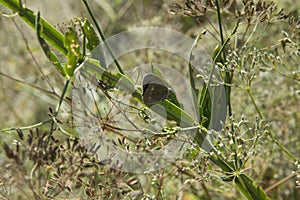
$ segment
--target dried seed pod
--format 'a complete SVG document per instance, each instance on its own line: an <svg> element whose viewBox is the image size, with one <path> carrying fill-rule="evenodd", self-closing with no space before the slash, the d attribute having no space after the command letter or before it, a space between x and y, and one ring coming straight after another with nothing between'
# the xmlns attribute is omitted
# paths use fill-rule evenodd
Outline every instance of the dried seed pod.
<svg viewBox="0 0 300 200"><path fill-rule="evenodd" d="M24 135L22 131L20 130L22 129L17 128L16 131L17 132L20 139L23 140L24 140Z"/></svg>

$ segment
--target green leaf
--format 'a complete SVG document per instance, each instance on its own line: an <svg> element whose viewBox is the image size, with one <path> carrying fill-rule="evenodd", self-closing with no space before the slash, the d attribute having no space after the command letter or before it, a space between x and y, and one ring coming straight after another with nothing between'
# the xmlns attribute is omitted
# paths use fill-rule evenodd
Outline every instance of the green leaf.
<svg viewBox="0 0 300 200"><path fill-rule="evenodd" d="M87 44L87 49L92 50L101 43L100 42L100 41L93 27L87 19L85 18L81 23L81 24L83 31L84 34L88 41Z"/></svg>
<svg viewBox="0 0 300 200"><path fill-rule="evenodd" d="M82 58L82 54L80 51L80 46L79 41L77 37L76 31L72 28L70 27L68 31L65 34L65 40L64 44L67 49L67 55L68 61L64 66L65 71L68 76L71 77L73 76L75 68L78 64L79 62Z"/></svg>
<svg viewBox="0 0 300 200"><path fill-rule="evenodd" d="M197 98L198 100L199 91L196 87L195 84L194 69L191 63L192 60L194 59L193 50L197 45L198 43L202 38L206 31L204 31L198 35L194 41L194 42L190 50L189 55L189 61L188 65L189 69L189 76L191 88L193 96L193 102L196 109L198 107ZM197 114L198 118L199 119L197 119L200 124L201 120L202 115L200 115L200 113Z"/></svg>
<svg viewBox="0 0 300 200"><path fill-rule="evenodd" d="M47 57L61 74L65 77L66 75L65 71L62 66L59 60L56 55L52 52L50 48L46 42L42 37L41 34L43 29L42 25L43 25L41 22L40 14L38 11L36 22L36 28L38 40L44 52Z"/></svg>
<svg viewBox="0 0 300 200"><path fill-rule="evenodd" d="M201 123L204 127L208 128L210 123L211 117L211 110L212 104L210 94L210 92L205 92L206 88L207 87L205 83L204 84L201 92L200 101L204 103L201 105L199 105L199 109L200 115L202 118Z"/></svg>
<svg viewBox="0 0 300 200"><path fill-rule="evenodd" d="M116 85L114 86L123 91L127 91L131 93L133 97L137 99L140 103L143 103L142 99L141 90L136 87L135 87L134 83L130 80L126 74L113 74L102 67L99 61L92 59L90 59L85 62L85 66L81 73L83 73L88 77L96 76L96 78L106 83L107 83L108 80L111 85L115 84ZM187 127L194 126L195 124L195 120L187 113L179 107L173 103L168 100L163 101L159 104L162 105L165 109L167 113L167 119L175 121L179 126L183 127Z"/></svg>
<svg viewBox="0 0 300 200"><path fill-rule="evenodd" d="M268 200L271 198L269 198L261 187L254 184L253 180L248 177L247 175L243 174L242 174L238 177L236 177L235 181L238 187L243 194L250 200L254 199L257 200Z"/></svg>
<svg viewBox="0 0 300 200"><path fill-rule="evenodd" d="M223 58L221 56L221 49L220 45L217 45L214 50L213 52L213 56L212 57L216 64L217 63L219 63L217 62L224 64Z"/></svg>

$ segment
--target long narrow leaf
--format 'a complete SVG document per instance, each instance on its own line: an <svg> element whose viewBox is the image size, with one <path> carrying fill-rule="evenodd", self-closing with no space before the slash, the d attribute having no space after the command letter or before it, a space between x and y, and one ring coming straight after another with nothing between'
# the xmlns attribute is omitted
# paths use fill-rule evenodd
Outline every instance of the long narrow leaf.
<svg viewBox="0 0 300 200"><path fill-rule="evenodd" d="M191 63L191 62L193 59L193 55L192 53L194 49L198 43L202 38L202 37L205 33L206 32L201 32L203 33L200 33L194 41L194 42L190 50L189 57L189 61L188 65L189 69L189 75L190 83L192 91L193 97L193 102L196 109L198 112L198 99L199 91L196 87L195 84L194 73L194 69ZM199 124L201 121L202 115L200 113L202 112L198 113L197 114Z"/></svg>
<svg viewBox="0 0 300 200"><path fill-rule="evenodd" d="M268 200L270 199L265 193L261 187L255 185L253 180L248 177L247 175L243 174L241 174L238 178L234 179L237 181L235 181L238 187L243 194L250 200L250 199L261 200Z"/></svg>
<svg viewBox="0 0 300 200"><path fill-rule="evenodd" d="M59 60L56 55L52 52L50 48L46 42L42 37L41 35L43 27L42 26L40 15L40 13L38 12L36 21L36 25L37 37L40 44L45 54L52 63L61 74L65 77L66 75L65 71L62 66Z"/></svg>
<svg viewBox="0 0 300 200"><path fill-rule="evenodd" d="M106 78L116 84L118 83L117 87L119 87L119 89L127 91L132 93L132 96L136 98L138 101L142 102L142 100L141 91L135 87L134 83L127 79L126 75L121 74L117 74L115 75L107 71L103 68L101 66L99 61L93 60L91 59L85 62L86 67L85 68L86 72L83 70L88 75L95 75L97 79L102 80ZM167 113L167 119L169 120L173 120L179 125L183 127L187 127L194 126L195 120L187 113L179 107L171 102L167 100L164 101L160 103L165 109ZM118 80L122 79L122 81Z"/></svg>
<svg viewBox="0 0 300 200"><path fill-rule="evenodd" d="M63 54L67 54L67 51L64 46L64 37L62 33L61 33L46 21L45 19L41 18L41 22L43 29L42 33L41 31L41 36ZM6 7L19 14L19 15L30 27L35 28L35 24L36 16L33 11L27 8L23 7L19 0L0 0L0 3Z"/></svg>

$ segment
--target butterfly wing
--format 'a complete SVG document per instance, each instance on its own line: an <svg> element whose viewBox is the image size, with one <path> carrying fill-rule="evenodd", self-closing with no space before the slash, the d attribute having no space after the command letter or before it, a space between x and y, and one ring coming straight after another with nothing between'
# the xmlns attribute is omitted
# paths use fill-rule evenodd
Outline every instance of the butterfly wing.
<svg viewBox="0 0 300 200"><path fill-rule="evenodd" d="M143 100L146 105L149 105L157 103L167 98L169 94L169 90L165 83L157 76L153 74L149 73L145 75L143 79Z"/></svg>

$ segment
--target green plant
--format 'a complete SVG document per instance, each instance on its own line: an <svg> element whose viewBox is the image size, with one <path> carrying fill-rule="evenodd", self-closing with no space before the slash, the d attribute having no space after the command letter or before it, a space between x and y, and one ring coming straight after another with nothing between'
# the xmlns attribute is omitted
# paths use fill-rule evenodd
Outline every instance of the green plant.
<svg viewBox="0 0 300 200"><path fill-rule="evenodd" d="M213 198L204 182L211 176L218 176L218 180L211 178L218 185L220 180L234 183L247 199L269 199L262 188L256 185L256 181L263 180L259 176L253 177L248 174L248 168L254 166L256 156L265 143L269 145L274 142L277 148L287 155L290 161L297 164L297 156L276 139L275 135L257 102L253 93L253 82L261 71L275 71L294 81L299 81L299 73L294 66L286 63L285 56L289 53L296 65L299 55L299 24L292 15L285 15L282 10L278 11L274 3L245 1L240 5L235 2L223 1L208 1L204 4L190 0L182 4L174 4L171 12L184 14L194 18L197 22L204 23L206 18L216 18L218 29L213 26L207 30L219 43L218 47L212 53L213 64L219 67L223 80L226 93L227 107L229 116L221 133L213 132L216 138L215 144L209 144L213 150L208 154L200 149L208 130L208 121L212 111L209 108L211 101L208 90L212 80L213 68L208 82L202 89L195 86L197 71L189 65L189 76L192 89L196 96L194 103L199 109L200 116L196 128L196 135L187 152L184 159L174 163L172 167L152 175L152 187L144 188L150 193L155 193L154 198L159 199L167 198L163 191L163 185L173 185L177 183L165 183L163 173L171 175L178 173L186 177L187 185L195 184L189 193L199 197ZM86 76L96 73L97 86L108 100L114 104L120 104L109 94L112 88L118 91L130 91L134 88L132 95L139 103L143 104L140 88L135 86L133 79L124 70L118 60L114 59L118 72L114 72L102 67L98 60L87 59L87 51L91 51L99 44L99 40L93 27L87 19L78 19L77 22L83 34L82 43L74 26L70 26L64 35L40 17L40 13L35 14L29 9L24 7L20 1L11 0L9 1L0 1L1 4L14 11L19 13L22 19L36 30L39 42L46 56L66 80L65 86L56 109L49 112L50 119L45 122L27 127L1 129L6 132L16 130L22 140L23 134L21 130L30 129L46 124L51 124L50 132L41 136L37 132L37 149L41 150L37 160L29 156L29 160L34 163L33 172L46 167L54 168L56 172L52 174L37 174L40 180L47 179L42 192L45 197L58 197L63 192L72 193L72 188L83 187L87 196L95 198L100 195L105 198L118 198L122 196L134 198L147 198L147 193L141 192L142 188L134 186L137 182L134 178L130 178L123 183L115 181L131 175L115 170L106 169L102 164L110 161L94 161L92 155L79 145L80 151L75 153L78 166L67 169L64 165L72 166L74 158L70 156L67 164L64 153L78 148L67 144L66 148L62 147L66 152L60 153L59 148L61 143L52 137L56 129L64 133L77 142L78 134L66 125L62 124L59 118L60 110L73 80L76 69L84 62L92 65L91 71L87 71ZM258 116L257 120L250 124L243 116L239 122L235 122L234 111L239 106L231 105L234 101L233 88L239 88L247 92L249 103L255 108L255 112L250 113ZM143 150L149 148L147 140L132 140L120 131L123 127L117 127L107 116L101 118L100 125L104 131L121 135L116 146L129 150L137 146ZM258 43L259 37L257 30L266 30L271 23L279 23L278 20L287 20L290 33L286 33L279 43L275 44ZM175 101L165 101L160 103L167 112L167 119L171 120L178 124L183 121L185 129L192 126L194 121L188 113L177 105ZM172 137L179 135L183 129L173 126L162 129L162 133L154 133L150 148L159 148ZM17 154L5 143L4 147L7 157L12 159L17 166L22 166L17 142ZM134 114L143 116L143 120L148 120L147 110L129 106L125 104L121 108ZM103 42L105 37L92 12L87 2L83 1ZM43 198L35 190L33 184L24 180L35 199ZM201 34L195 39L195 46L200 42L205 35ZM234 17L235 22L223 23L227 17ZM63 55L64 59L49 47L48 43ZM198 187L204 188L204 194L193 190ZM190 53L190 61L198 55L193 55L193 46ZM93 170L87 175L86 166L90 166ZM56 155L48 160L44 158L49 154ZM283 48L283 53L278 55L279 46ZM53 182L50 187L47 182L49 177ZM265 157L268 152L262 152L260 156ZM99 167L104 173L96 173ZM83 181L82 177L93 177ZM225 33L229 30L230 34L226 38ZM25 150L24 156L31 153ZM33 148L29 142L28 150ZM112 176L103 176L111 172ZM27 137L32 138L33 132ZM26 170L22 168L23 173L26 174ZM42 184L38 183L35 188ZM87 158L87 164L84 159Z"/></svg>

